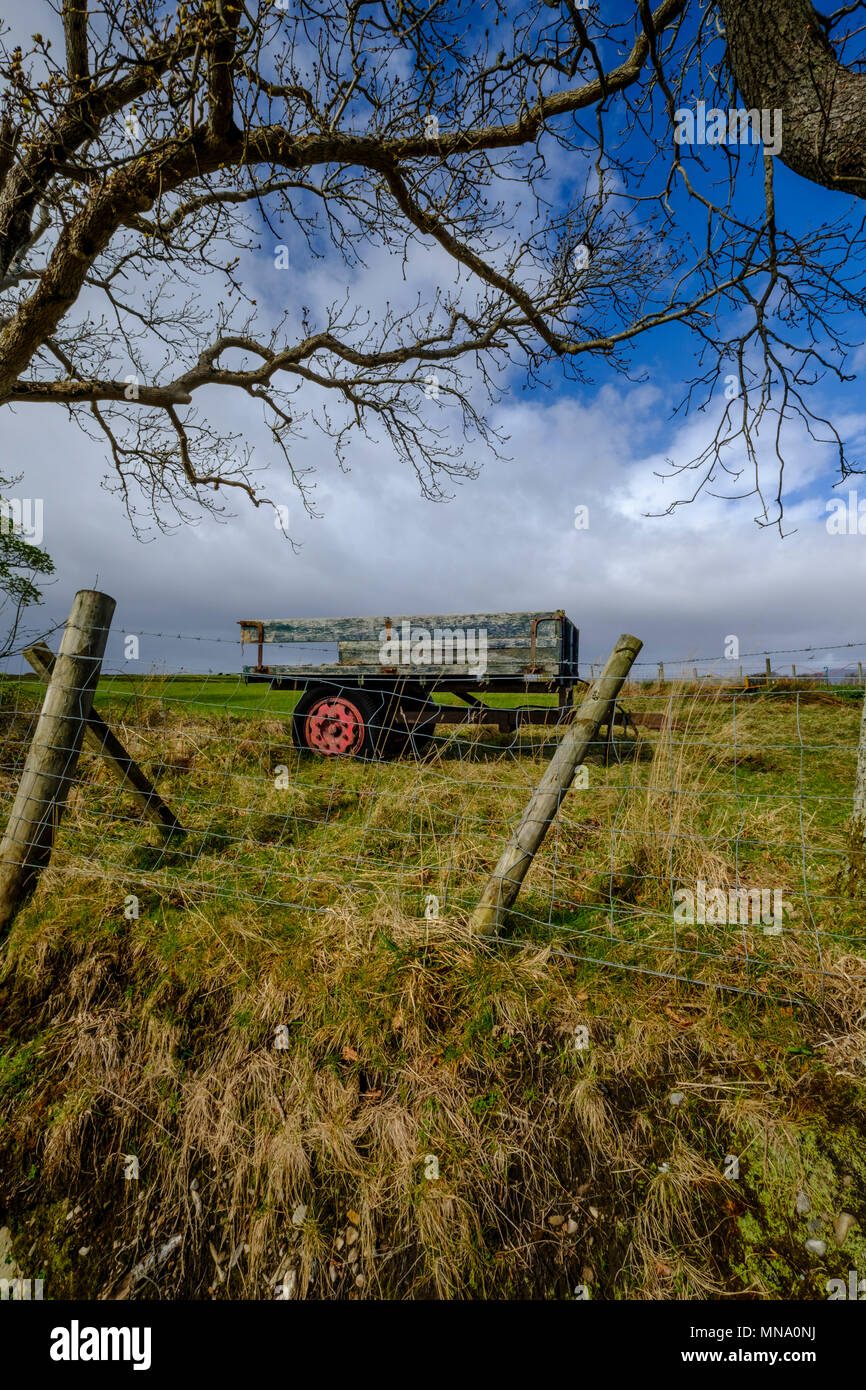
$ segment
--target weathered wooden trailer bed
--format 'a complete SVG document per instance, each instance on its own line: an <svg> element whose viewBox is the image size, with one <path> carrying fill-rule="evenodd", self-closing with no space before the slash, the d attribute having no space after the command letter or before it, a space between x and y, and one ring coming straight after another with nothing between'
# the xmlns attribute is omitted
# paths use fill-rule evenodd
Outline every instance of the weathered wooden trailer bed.
<svg viewBox="0 0 866 1390"><path fill-rule="evenodd" d="M303 690L292 719L296 745L325 755L395 752L409 743L417 753L425 750L438 723L490 723L505 733L527 723L557 723L571 707L578 678L578 630L562 611L544 612L393 616L321 619L240 620L242 644L257 647L257 662L242 667L245 682L267 682L272 688ZM264 660L265 645L336 646L336 662L286 664ZM487 706L479 696L489 693L556 694L556 706L501 709ZM464 701L462 707L434 703L433 691L447 692Z"/></svg>

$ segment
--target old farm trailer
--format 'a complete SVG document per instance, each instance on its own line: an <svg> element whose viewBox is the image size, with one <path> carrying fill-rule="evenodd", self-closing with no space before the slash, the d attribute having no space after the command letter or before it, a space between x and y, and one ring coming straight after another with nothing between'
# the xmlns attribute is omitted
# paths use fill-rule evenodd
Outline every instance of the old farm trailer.
<svg viewBox="0 0 866 1390"><path fill-rule="evenodd" d="M293 737L297 746L325 755L395 753L408 745L421 754L431 742L437 723L492 724L504 733L525 723L557 723L571 707L578 678L578 630L561 610L554 612L502 613L308 619L240 620L242 643L256 648L256 663L242 666L244 682L265 682L275 689L303 691L293 714ZM265 645L336 646L336 662L283 664L265 660ZM484 693L556 694L557 705L531 708L492 708L480 698ZM444 705L433 702L433 691L457 696L463 705Z"/></svg>

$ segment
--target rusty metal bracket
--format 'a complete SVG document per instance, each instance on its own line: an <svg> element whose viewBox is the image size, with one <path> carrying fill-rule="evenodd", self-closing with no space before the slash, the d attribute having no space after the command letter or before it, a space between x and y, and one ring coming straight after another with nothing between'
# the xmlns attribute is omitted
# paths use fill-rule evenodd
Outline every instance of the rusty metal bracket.
<svg viewBox="0 0 866 1390"><path fill-rule="evenodd" d="M530 664L524 668L524 674L543 674L543 668L536 661L537 639L537 626L540 621L561 621L564 616L564 609L556 612L543 613L534 615L531 621L530 632Z"/></svg>
<svg viewBox="0 0 866 1390"><path fill-rule="evenodd" d="M238 625L242 626L242 644L248 641L257 641L258 647L258 659L257 664L253 669L259 673L266 673L268 669L263 666L264 625L262 621L256 620L238 620ZM257 634L255 638L248 639L244 633L246 628L253 628Z"/></svg>

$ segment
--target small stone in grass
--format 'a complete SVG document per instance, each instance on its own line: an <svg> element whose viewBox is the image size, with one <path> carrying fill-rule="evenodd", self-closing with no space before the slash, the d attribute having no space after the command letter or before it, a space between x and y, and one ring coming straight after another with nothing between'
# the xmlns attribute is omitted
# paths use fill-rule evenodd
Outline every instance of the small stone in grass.
<svg viewBox="0 0 866 1390"><path fill-rule="evenodd" d="M804 1191L799 1191L796 1198L795 1207L796 1213L801 1216L808 1215L811 1210L811 1205L807 1195Z"/></svg>
<svg viewBox="0 0 866 1390"><path fill-rule="evenodd" d="M298 1227L302 1227L306 1217L308 1207L304 1204L300 1204L293 1210L291 1218L293 1226Z"/></svg>
<svg viewBox="0 0 866 1390"><path fill-rule="evenodd" d="M679 1107L684 1101L685 1097L684 1093L678 1092L673 1092L670 1096L670 1103L672 1106Z"/></svg>
<svg viewBox="0 0 866 1390"><path fill-rule="evenodd" d="M565 1224L565 1218L561 1215L553 1214L548 1217L548 1223L552 1228L557 1229L561 1227Z"/></svg>
<svg viewBox="0 0 866 1390"><path fill-rule="evenodd" d="M346 1233L346 1244L351 1247L358 1239L359 1231L353 1226L348 1226Z"/></svg>
<svg viewBox="0 0 866 1390"><path fill-rule="evenodd" d="M852 1213L845 1211L841 1211L836 1218L834 1229L835 1239L838 1246L842 1246L852 1226L856 1224L856 1219Z"/></svg>
<svg viewBox="0 0 866 1390"><path fill-rule="evenodd" d="M566 1224L566 1230L569 1235L575 1235L579 1229L579 1224L573 1217L569 1217Z"/></svg>
<svg viewBox="0 0 866 1390"><path fill-rule="evenodd" d="M805 1241L805 1248L809 1253L822 1258L826 1254L827 1248L826 1241L812 1238Z"/></svg>

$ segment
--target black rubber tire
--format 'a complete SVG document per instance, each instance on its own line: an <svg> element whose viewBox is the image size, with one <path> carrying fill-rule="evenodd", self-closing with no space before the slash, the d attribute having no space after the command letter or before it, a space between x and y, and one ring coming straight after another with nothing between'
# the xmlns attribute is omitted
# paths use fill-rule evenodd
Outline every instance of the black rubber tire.
<svg viewBox="0 0 866 1390"><path fill-rule="evenodd" d="M294 709L292 721L292 735L295 746L302 750L322 756L333 756L310 742L307 735L307 716L323 700L344 698L355 706L364 721L364 734L360 745L344 755L365 758L396 758L407 751L420 760L433 748L437 708L436 703L428 699L424 707L424 718L410 730L399 718L399 706L389 692L360 690L356 688L315 685L304 691Z"/></svg>
<svg viewBox="0 0 866 1390"><path fill-rule="evenodd" d="M292 720L292 735L295 746L304 751L320 756L333 756L309 741L308 734L307 716L323 700L343 697L356 707L363 720L364 726L363 735L359 745L341 756L351 756L365 758L374 757L381 738L380 731L375 730L378 699L356 689L342 688L321 685L308 688L301 696L294 709Z"/></svg>

